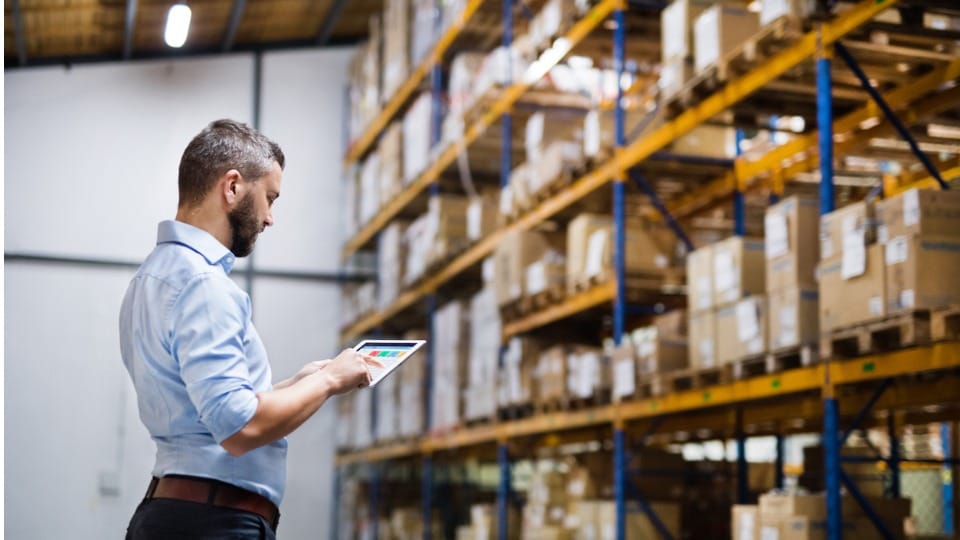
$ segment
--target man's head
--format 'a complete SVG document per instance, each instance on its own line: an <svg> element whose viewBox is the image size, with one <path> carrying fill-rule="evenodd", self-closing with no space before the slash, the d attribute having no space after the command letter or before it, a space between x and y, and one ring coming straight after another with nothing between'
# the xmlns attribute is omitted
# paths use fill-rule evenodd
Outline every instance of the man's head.
<svg viewBox="0 0 960 540"><path fill-rule="evenodd" d="M211 123L189 143L182 156L179 168L179 207L181 211L196 209L225 215L230 231L230 250L238 257L249 255L260 232L273 223L271 208L273 202L279 195L282 169L285 163L284 154L277 144L245 124L230 120L219 120Z"/></svg>

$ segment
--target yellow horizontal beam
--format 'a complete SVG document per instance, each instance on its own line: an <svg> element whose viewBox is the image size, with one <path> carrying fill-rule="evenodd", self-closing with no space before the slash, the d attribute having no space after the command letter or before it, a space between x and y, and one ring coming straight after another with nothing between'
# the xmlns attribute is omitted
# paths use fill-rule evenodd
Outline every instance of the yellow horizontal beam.
<svg viewBox="0 0 960 540"><path fill-rule="evenodd" d="M466 148L478 138L502 115L510 111L513 105L543 77L550 69L558 64L569 52L575 46L607 18L612 11L618 7L623 7L623 0L603 0L577 22L565 36L556 40L554 47L545 52L527 71L522 81L511 85L500 94L486 112L478 120L468 127L462 139L448 146L418 178L395 197L366 225L344 244L341 255L345 259L372 241L377 233L381 230L429 186L438 180L442 174Z"/></svg>
<svg viewBox="0 0 960 540"><path fill-rule="evenodd" d="M461 13L435 44L426 58L422 60L402 85L396 91L373 121L367 127L362 134L349 148L344 159L344 166L348 166L357 161L370 147L380 133L384 130L397 114L402 106L419 86L434 65L441 63L445 53L459 35L482 4L484 0L469 0Z"/></svg>
<svg viewBox="0 0 960 540"><path fill-rule="evenodd" d="M522 437L674 414L688 413L715 407L749 403L774 398L779 398L822 389L828 373L832 384L841 386L890 377L900 377L943 370L960 369L960 342L947 342L818 365L664 396L576 411L546 414L520 420L460 430L448 434L423 437L419 444L409 443L381 447L340 455L337 460L338 464L383 460L506 440ZM914 403L919 399L915 393L894 389L903 394L900 398L882 402L889 406L893 401L904 400ZM938 392L930 393L930 399L941 399L944 388L940 388ZM952 393L960 397L960 387Z"/></svg>
<svg viewBox="0 0 960 540"><path fill-rule="evenodd" d="M611 303L615 295L615 286L612 281L598 286L568 298L556 305L551 306L527 316L505 324L503 328L503 338L504 342L515 336L582 312L605 303Z"/></svg>

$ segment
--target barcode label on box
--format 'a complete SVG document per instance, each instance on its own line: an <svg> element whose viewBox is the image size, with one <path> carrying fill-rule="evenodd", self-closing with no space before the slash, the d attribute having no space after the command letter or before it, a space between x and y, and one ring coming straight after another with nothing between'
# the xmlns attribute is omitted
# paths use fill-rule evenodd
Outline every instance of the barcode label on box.
<svg viewBox="0 0 960 540"><path fill-rule="evenodd" d="M920 212L918 190L913 189L903 193L903 222L905 226L909 227L918 223L920 219Z"/></svg>
<svg viewBox="0 0 960 540"><path fill-rule="evenodd" d="M889 241L885 247L885 263L889 266L906 262L908 258L908 240L906 236L899 236Z"/></svg>
<svg viewBox="0 0 960 540"><path fill-rule="evenodd" d="M769 214L765 216L765 228L766 240L765 245L767 258L772 259L789 253L789 239L787 221L786 216L779 214Z"/></svg>

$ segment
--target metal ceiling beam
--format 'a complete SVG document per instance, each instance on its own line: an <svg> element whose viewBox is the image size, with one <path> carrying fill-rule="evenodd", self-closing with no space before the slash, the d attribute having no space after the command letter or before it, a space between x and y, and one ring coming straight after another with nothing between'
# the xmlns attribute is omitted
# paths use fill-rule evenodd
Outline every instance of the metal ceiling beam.
<svg viewBox="0 0 960 540"><path fill-rule="evenodd" d="M321 46L326 45L330 38L343 10L347 3L347 0L335 0L327 14L321 26L317 39L317 44Z"/></svg>
<svg viewBox="0 0 960 540"><path fill-rule="evenodd" d="M19 0L11 0L11 4L14 20L15 39L18 61L20 66L25 66L27 62L23 23Z"/></svg>
<svg viewBox="0 0 960 540"><path fill-rule="evenodd" d="M132 57L133 41L133 37L138 4L137 0L127 0L125 19L125 29L124 36L123 59L128 60Z"/></svg>
<svg viewBox="0 0 960 540"><path fill-rule="evenodd" d="M234 0L232 7L229 21L221 48L222 52L229 52L233 47L237 31L245 10L246 0Z"/></svg>

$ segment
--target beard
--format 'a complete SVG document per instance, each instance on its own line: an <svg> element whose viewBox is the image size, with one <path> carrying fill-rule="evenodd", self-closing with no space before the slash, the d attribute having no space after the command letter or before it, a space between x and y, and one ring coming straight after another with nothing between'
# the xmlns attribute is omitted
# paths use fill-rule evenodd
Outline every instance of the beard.
<svg viewBox="0 0 960 540"><path fill-rule="evenodd" d="M228 213L228 220L231 227L232 238L230 250L237 258L247 257L252 251L257 238L261 231L261 225L255 214L253 194L249 192L233 210Z"/></svg>

